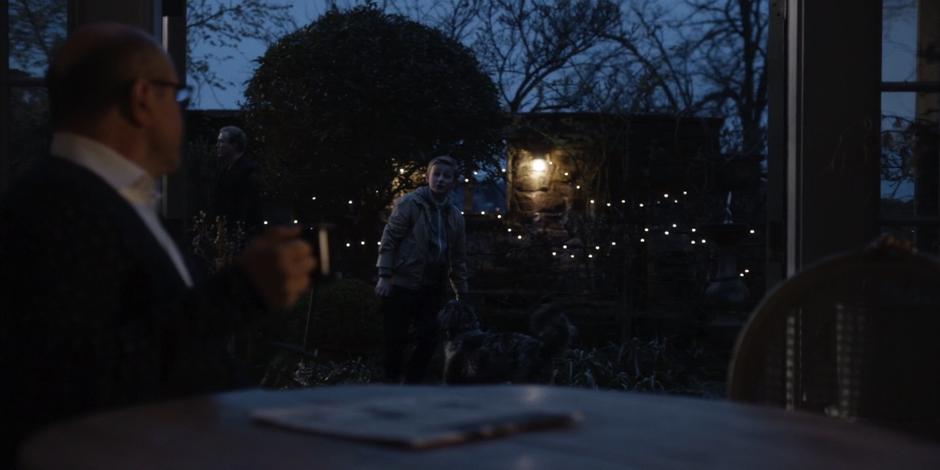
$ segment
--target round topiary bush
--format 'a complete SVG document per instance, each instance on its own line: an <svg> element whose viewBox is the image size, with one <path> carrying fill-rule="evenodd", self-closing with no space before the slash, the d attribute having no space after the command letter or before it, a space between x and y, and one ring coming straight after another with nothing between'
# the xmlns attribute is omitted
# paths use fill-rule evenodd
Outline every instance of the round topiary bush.
<svg viewBox="0 0 940 470"><path fill-rule="evenodd" d="M344 11L332 10L307 26L280 39L259 59L257 68L246 89L246 122L264 167L271 192L294 202L295 211L319 216L348 215L352 199L354 211L385 208L398 191L415 187L427 161L445 152L460 160L467 171L497 163L501 142L502 119L495 86L466 47L425 25L366 6Z"/></svg>

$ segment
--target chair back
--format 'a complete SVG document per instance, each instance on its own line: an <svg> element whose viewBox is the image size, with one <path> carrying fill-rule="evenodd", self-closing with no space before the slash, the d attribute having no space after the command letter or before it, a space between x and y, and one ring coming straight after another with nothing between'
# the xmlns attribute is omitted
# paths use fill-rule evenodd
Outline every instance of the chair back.
<svg viewBox="0 0 940 470"><path fill-rule="evenodd" d="M728 395L732 400L773 405L792 410L803 410L851 420L864 420L931 435L940 435L940 309L940 265L936 259L912 252L908 245L887 236L864 250L826 259L787 280L767 295L754 312L738 338L729 372Z"/></svg>

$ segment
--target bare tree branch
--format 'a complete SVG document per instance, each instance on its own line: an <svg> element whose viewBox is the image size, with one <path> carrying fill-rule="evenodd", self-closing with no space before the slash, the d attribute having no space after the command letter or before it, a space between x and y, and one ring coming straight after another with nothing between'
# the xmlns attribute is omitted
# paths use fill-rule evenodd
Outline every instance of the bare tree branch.
<svg viewBox="0 0 940 470"><path fill-rule="evenodd" d="M260 41L269 44L283 34L297 28L290 11L292 6L265 0L188 0L187 5L187 71L189 80L200 90L207 88L214 94L218 90L223 90L236 84L216 71L218 65L232 58L231 54L220 55L219 51L236 51L245 39ZM210 46L210 51L196 53L195 44Z"/></svg>

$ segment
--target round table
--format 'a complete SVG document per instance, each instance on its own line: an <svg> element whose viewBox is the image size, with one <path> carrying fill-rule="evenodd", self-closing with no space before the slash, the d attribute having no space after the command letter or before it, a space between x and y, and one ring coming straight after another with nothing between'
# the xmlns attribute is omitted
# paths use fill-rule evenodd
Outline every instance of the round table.
<svg viewBox="0 0 940 470"><path fill-rule="evenodd" d="M98 413L53 425L31 437L21 449L20 462L23 469L89 469L112 468L154 469L361 469L365 468L400 469L432 468L452 470L490 468L523 469L593 469L762 468L799 469L940 468L940 444L865 425L847 423L823 417L729 402L660 395L541 386L473 386L459 387L366 385L323 387L286 391L246 390ZM536 406L581 412L582 419L573 426L514 434L508 436L424 450L411 450L293 431L252 421L252 410L313 404L339 406L398 397L415 397L419 401L437 398L472 399L502 405Z"/></svg>

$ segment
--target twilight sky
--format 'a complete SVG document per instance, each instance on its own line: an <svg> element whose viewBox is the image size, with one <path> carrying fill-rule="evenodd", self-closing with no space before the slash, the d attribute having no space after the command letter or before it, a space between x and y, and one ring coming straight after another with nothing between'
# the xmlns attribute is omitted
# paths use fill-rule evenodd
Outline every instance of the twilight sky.
<svg viewBox="0 0 940 470"><path fill-rule="evenodd" d="M217 66L223 71L220 75L230 77L236 85L225 90L211 89L201 89L196 107L203 109L236 109L243 98L244 82L250 78L254 67L253 60L263 54L266 45L257 41L245 40L238 51L229 52L234 58ZM901 81L913 79L914 67L914 47L916 39L915 11L909 12L893 19L885 25L885 39L883 45L883 80L888 81ZM326 0L311 1L299 0L281 0L282 4L291 4L295 20L298 27L307 24L319 17L330 3ZM895 114L909 117L913 115L913 94L906 93L900 94L884 94L883 105L886 114ZM200 47L196 46L196 52L200 51Z"/></svg>
<svg viewBox="0 0 940 470"><path fill-rule="evenodd" d="M239 107L239 102L243 100L244 84L252 75L254 68L253 60L261 56L268 45L261 42L252 40L244 40L238 51L224 51L234 57L230 60L217 66L223 71L218 75L230 78L236 85L225 90L213 89L206 89L198 90L198 98L193 107L200 109L235 109ZM320 16L326 8L327 1L323 0L310 1L306 0L282 0L276 3L291 4L295 21L299 27L310 23ZM195 46L195 52L199 53L204 46Z"/></svg>

